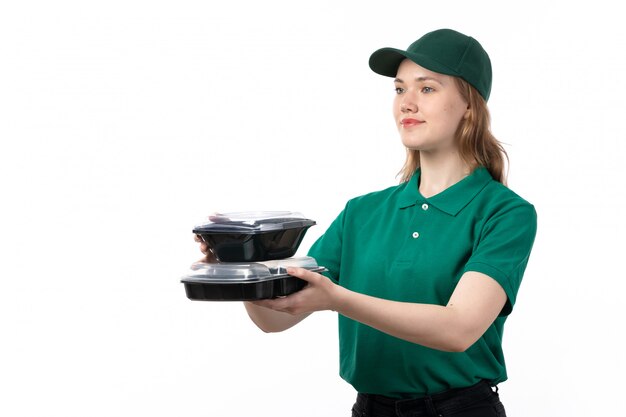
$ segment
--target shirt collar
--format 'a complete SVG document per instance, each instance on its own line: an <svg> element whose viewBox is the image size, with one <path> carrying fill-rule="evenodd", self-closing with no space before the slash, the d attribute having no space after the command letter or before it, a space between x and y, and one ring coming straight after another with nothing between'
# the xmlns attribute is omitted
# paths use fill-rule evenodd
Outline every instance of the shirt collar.
<svg viewBox="0 0 626 417"><path fill-rule="evenodd" d="M439 193L429 198L423 197L419 191L418 186L420 174L420 169L418 169L407 183L401 192L398 200L400 208L405 208L420 203L427 203L452 216L456 216L487 184L493 180L487 169L483 167L477 167L470 175Z"/></svg>

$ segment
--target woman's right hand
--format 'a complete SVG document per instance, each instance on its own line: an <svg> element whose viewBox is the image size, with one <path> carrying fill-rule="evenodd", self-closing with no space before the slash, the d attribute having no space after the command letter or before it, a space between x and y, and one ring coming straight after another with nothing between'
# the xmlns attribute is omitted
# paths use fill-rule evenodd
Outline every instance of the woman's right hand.
<svg viewBox="0 0 626 417"><path fill-rule="evenodd" d="M208 245L199 235L195 234L194 236L194 240L199 243L200 243L200 250L204 255L205 256L198 261L200 262L210 263L214 263L218 262L213 252L210 250Z"/></svg>

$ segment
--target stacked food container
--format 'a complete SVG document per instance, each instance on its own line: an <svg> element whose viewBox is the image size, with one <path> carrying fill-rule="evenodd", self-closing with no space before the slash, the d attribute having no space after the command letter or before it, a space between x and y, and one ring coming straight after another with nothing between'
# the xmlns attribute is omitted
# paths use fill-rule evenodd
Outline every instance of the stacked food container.
<svg viewBox="0 0 626 417"><path fill-rule="evenodd" d="M208 221L196 226L192 231L205 242L217 261L213 263L197 262L192 265L189 272L181 279L188 298L193 300L226 301L240 301L264 299L285 296L300 290L306 286L306 282L296 277L288 275L286 271L287 267L301 267L316 272L324 272L325 268L317 265L316 260L308 256L298 257L294 256L308 228L315 225L315 221L305 218L301 213L291 212L249 212L227 213L210 216Z"/></svg>

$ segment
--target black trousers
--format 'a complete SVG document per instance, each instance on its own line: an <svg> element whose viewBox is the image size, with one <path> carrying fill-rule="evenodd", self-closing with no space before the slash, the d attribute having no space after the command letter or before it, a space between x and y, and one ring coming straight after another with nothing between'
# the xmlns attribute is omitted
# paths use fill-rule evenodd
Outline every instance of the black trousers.
<svg viewBox="0 0 626 417"><path fill-rule="evenodd" d="M359 394L352 410L352 417L467 417L506 417L505 409L500 401L496 387L495 391L488 382L483 381L475 385L467 388L455 389L429 396L413 399L397 399L371 394Z"/></svg>

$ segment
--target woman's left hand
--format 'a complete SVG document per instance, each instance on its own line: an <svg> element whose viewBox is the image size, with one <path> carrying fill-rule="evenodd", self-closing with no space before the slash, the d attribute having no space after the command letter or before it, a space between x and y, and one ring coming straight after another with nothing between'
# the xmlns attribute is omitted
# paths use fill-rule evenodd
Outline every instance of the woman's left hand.
<svg viewBox="0 0 626 417"><path fill-rule="evenodd" d="M325 310L333 310L341 287L332 282L330 279L318 273L313 272L303 268L290 268L286 269L288 274L307 281L308 285L303 289L295 293L285 297L273 299L254 301L254 304L274 310L284 312L295 315L299 314Z"/></svg>

